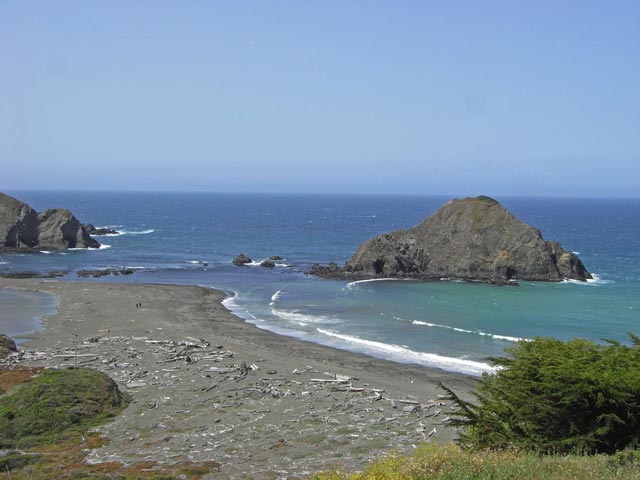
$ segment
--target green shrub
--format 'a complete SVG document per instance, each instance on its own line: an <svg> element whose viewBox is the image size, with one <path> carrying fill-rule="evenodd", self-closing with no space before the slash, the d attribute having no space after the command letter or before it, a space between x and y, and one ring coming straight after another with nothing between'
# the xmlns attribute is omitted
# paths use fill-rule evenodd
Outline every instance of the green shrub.
<svg viewBox="0 0 640 480"><path fill-rule="evenodd" d="M0 457L0 471L4 472L8 472L17 469L22 468L29 464L38 462L40 459L40 457L36 455L30 455L19 453L11 453Z"/></svg>
<svg viewBox="0 0 640 480"><path fill-rule="evenodd" d="M579 338L567 342L546 338L537 338L530 342L523 341L506 349L507 356L490 360L499 369L493 374L485 374L474 395L479 400L477 405L463 400L447 387L442 386L460 409L454 413L454 425L464 426L460 439L462 445L479 448L521 448L546 453L580 452L585 453L610 453L627 448L637 447L640 442L640 337L631 334L632 346L626 346L610 340L605 346Z"/></svg>
<svg viewBox="0 0 640 480"><path fill-rule="evenodd" d="M71 428L82 428L106 421L127 404L127 400L110 377L93 369L81 368L79 369L56 370L50 369L44 370L36 377L0 398L0 445L6 448L16 446L26 447L49 441L57 435Z"/></svg>

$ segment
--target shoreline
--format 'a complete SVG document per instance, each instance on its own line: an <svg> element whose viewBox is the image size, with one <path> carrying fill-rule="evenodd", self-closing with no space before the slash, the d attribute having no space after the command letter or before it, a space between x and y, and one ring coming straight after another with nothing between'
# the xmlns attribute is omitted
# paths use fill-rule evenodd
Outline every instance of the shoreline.
<svg viewBox="0 0 640 480"><path fill-rule="evenodd" d="M0 306L2 306L2 333L11 337L18 345L22 345L30 339L38 332L44 329L42 322L43 318L54 314L57 310L57 299L55 295L40 291L34 292L21 289L0 289Z"/></svg>
<svg viewBox="0 0 640 480"><path fill-rule="evenodd" d="M35 279L0 279L0 288L44 291L56 295L58 312L43 319L43 330L34 333L20 362L34 366L73 366L73 339L77 330L78 343L75 361L112 375L122 389L132 394L135 401L113 422L101 428L110 444L88 453L90 462L117 460L128 463L150 460L169 463L214 460L222 463L221 474L224 479L269 472L291 478L338 465L347 470L361 470L368 460L392 451L408 451L415 443L451 441L457 433L447 425L446 410L439 381L465 396L477 382L477 378L422 366L402 364L281 335L260 328L235 315L222 305L226 293L208 287L155 284L80 282Z"/></svg>

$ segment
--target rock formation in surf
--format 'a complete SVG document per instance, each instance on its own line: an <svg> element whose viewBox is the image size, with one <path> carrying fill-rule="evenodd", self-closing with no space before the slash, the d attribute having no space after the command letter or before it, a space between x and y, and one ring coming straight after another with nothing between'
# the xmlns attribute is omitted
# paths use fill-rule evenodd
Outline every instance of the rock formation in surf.
<svg viewBox="0 0 640 480"><path fill-rule="evenodd" d="M253 260L249 257L242 253L241 254L235 257L232 262L235 265L239 266L243 266L245 265L253 262Z"/></svg>
<svg viewBox="0 0 640 480"><path fill-rule="evenodd" d="M89 235L99 236L104 235L117 235L121 232L108 228L102 227L96 228L93 224L89 223L83 225L85 229Z"/></svg>
<svg viewBox="0 0 640 480"><path fill-rule="evenodd" d="M90 237L80 222L67 209L51 209L38 213L27 204L0 192L0 251L23 251L56 250L71 248L99 248L100 244Z"/></svg>
<svg viewBox="0 0 640 480"><path fill-rule="evenodd" d="M426 280L453 279L494 283L504 283L518 279L536 281L560 281L564 279L586 280L592 278L577 255L561 248L558 242L544 240L539 230L520 221L494 199L484 196L474 198L458 199L448 202L431 216L418 225L408 230L398 230L369 239L360 246L349 261L342 267L332 263L326 266L314 265L310 273L321 277L342 279L403 278Z"/></svg>

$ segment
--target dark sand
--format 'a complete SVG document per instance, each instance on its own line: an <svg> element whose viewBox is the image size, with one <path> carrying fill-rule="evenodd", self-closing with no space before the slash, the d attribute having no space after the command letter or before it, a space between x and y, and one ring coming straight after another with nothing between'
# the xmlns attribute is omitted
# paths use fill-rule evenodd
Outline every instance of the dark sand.
<svg viewBox="0 0 640 480"><path fill-rule="evenodd" d="M20 356L10 361L36 366L88 366L109 373L135 400L115 421L100 429L109 440L109 444L87 453L89 462L116 460L127 463L150 460L168 463L213 460L222 463L221 471L210 478L296 478L315 471L336 467L349 471L362 469L369 460L393 451L407 451L420 442L439 442L452 440L457 432L447 425L448 405L444 405L437 382L442 382L460 392L468 392L478 379L434 369L399 364L274 334L242 321L221 305L224 292L193 286L88 283L35 280L0 279L0 287L51 292L58 296L58 313L44 320L45 330L33 335ZM78 341L75 360L73 353L76 330Z"/></svg>

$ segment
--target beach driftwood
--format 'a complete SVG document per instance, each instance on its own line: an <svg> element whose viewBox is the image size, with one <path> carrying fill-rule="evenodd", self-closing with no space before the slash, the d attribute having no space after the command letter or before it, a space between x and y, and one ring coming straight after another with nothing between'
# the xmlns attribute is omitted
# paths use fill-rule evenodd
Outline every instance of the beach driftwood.
<svg viewBox="0 0 640 480"><path fill-rule="evenodd" d="M123 286L88 284L51 284L61 296L63 309L67 291L75 294L73 308L47 321L51 328L48 335L31 343L38 348L22 348L3 362L6 367L22 365L67 368L75 362L108 373L134 400L125 413L99 430L111 442L87 453L89 462L135 461L182 462L187 458L199 461L213 458L229 466L221 476L232 479L256 476L266 472L286 472L319 471L337 451L352 468L363 468L368 460L392 450L406 451L419 442L451 440L456 433L447 418L450 407L446 398L438 398L430 380L437 372L425 374L413 367L397 368L392 364L343 352L325 351L322 347L304 344L299 351L294 340L278 338L273 346L271 336L236 319L225 319L225 310L213 322L199 299L210 303L212 299L204 289L162 286L146 287L134 285ZM112 290L132 301L118 302L106 297L108 304L126 303L127 307L101 314L100 293L111 295ZM185 311L191 308L199 313L186 328ZM73 348L67 348L76 325L81 336ZM285 341L291 341L292 350L277 350ZM143 294L150 289L156 295L153 300ZM141 301L145 309L130 308ZM334 363L331 355L345 355Z"/></svg>

